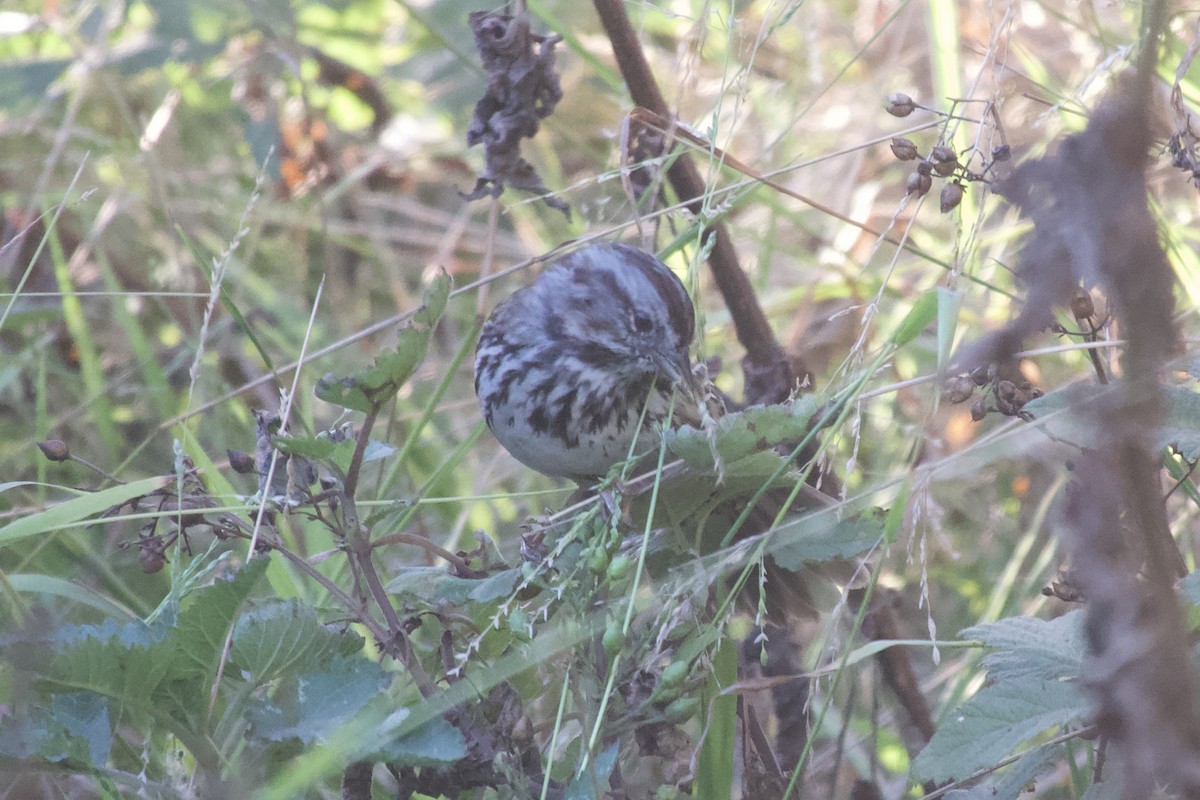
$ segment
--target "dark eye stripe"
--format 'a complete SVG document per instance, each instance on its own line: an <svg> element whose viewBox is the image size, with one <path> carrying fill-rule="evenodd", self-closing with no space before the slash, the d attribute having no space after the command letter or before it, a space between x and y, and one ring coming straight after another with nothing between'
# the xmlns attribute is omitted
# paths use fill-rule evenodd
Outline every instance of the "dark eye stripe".
<svg viewBox="0 0 1200 800"><path fill-rule="evenodd" d="M642 272L666 305L670 320L681 344L685 346L690 343L694 335L694 310L686 289L678 277L664 264L652 255L627 245L617 244L610 246L620 253L625 261Z"/></svg>

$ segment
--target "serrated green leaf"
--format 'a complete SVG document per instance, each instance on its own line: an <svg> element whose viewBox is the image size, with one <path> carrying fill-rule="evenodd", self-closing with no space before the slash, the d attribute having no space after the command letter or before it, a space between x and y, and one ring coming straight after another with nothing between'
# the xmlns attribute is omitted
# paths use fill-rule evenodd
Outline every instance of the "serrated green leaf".
<svg viewBox="0 0 1200 800"><path fill-rule="evenodd" d="M946 800L1018 800L1025 794L1030 783L1062 761L1064 748L1062 743L1036 746L1027 751L1015 763L1001 771L998 775L986 779L967 790L952 790L945 795Z"/></svg>
<svg viewBox="0 0 1200 800"><path fill-rule="evenodd" d="M712 431L686 426L667 432L666 436L668 449L686 462L692 471L713 476L719 472L735 477L768 476L774 473L783 462L783 457L773 450L779 446L791 447L808 433L809 421L817 406L816 399L805 397L786 404L756 407L728 414L718 419ZM714 445L720 464L720 470L713 454Z"/></svg>
<svg viewBox="0 0 1200 800"><path fill-rule="evenodd" d="M446 307L452 283L450 276L442 269L425 290L423 306L413 316L414 322L432 328L442 316Z"/></svg>
<svg viewBox="0 0 1200 800"><path fill-rule="evenodd" d="M485 604L511 595L521 578L520 571L515 569L501 571L482 579L471 579L458 577L439 567L413 567L404 569L386 585L389 593L407 596L413 602L423 605L434 605L445 603L455 606L462 606L469 602Z"/></svg>
<svg viewBox="0 0 1200 800"><path fill-rule="evenodd" d="M460 731L444 719L434 718L407 734L392 739L365 760L384 761L412 767L441 766L451 764L466 756L466 740ZM402 709L387 722L387 727L395 727L412 713L407 709Z"/></svg>
<svg viewBox="0 0 1200 800"><path fill-rule="evenodd" d="M99 695L85 692L55 694L50 703L50 715L62 725L65 731L81 745L86 757L78 760L100 769L107 763L112 740L112 732L107 705ZM72 748L77 754L81 748Z"/></svg>
<svg viewBox="0 0 1200 800"><path fill-rule="evenodd" d="M213 675L223 650L228 630L239 610L265 573L269 560L267 556L258 556L241 567L231 580L220 580L213 584L194 591L184 599L176 627L172 630L172 641L177 644L179 657L178 674Z"/></svg>
<svg viewBox="0 0 1200 800"><path fill-rule="evenodd" d="M1031 617L1014 617L971 627L961 632L962 638L979 640L987 646L997 649L984 657L983 665L995 681L1032 679L1055 680L1073 679L1080 674L1087 645L1083 628L1084 612L1076 610L1049 621Z"/></svg>
<svg viewBox="0 0 1200 800"><path fill-rule="evenodd" d="M164 678L171 670L176 654L175 644L166 625L148 626L140 622L118 625L110 620L95 626L66 626L54 635L55 651L48 664L40 671L41 677L53 686L93 692L135 709L148 710L152 704L152 696Z"/></svg>
<svg viewBox="0 0 1200 800"><path fill-rule="evenodd" d="M967 776L1010 755L1020 744L1050 728L1082 721L1090 712L1090 704L1077 681L1085 648L1082 629L1083 611L1075 611L1049 622L1032 618L1012 618L965 629L962 636L979 640L998 649L985 657L984 664L994 682L944 718L931 742L914 762L913 773L917 777L938 782Z"/></svg>
<svg viewBox="0 0 1200 800"><path fill-rule="evenodd" d="M1086 718L1090 710L1090 703L1076 684L1062 681L1024 680L999 683L987 687L942 720L932 740L914 761L912 771L917 779L938 782L965 777L984 767L991 766L1008 756L1022 743L1052 727L1078 722Z"/></svg>
<svg viewBox="0 0 1200 800"><path fill-rule="evenodd" d="M316 396L321 400L350 409L368 413L388 401L411 376L423 360L428 346L429 330L410 327L398 330L398 343L395 349L384 352L376 358L373 366L354 375L338 378L330 374L318 380L315 390Z"/></svg>
<svg viewBox="0 0 1200 800"><path fill-rule="evenodd" d="M809 563L816 563L857 555L883 542L888 513L880 509L872 509L842 520L827 511L806 515L782 525L773 532L768 551L776 562L785 569L796 570Z"/></svg>
<svg viewBox="0 0 1200 800"><path fill-rule="evenodd" d="M307 672L315 670L336 654L345 654L346 638L354 641L353 653L362 648L363 639L353 634L341 634L330 630L320 623L313 609L294 600L271 603L245 613L237 620L230 660L239 669L250 675L252 683L260 685L275 679L285 672Z"/></svg>
<svg viewBox="0 0 1200 800"><path fill-rule="evenodd" d="M258 739L277 741L297 739L305 743L323 742L345 722L370 703L377 700L391 680L378 664L362 656L337 654L325 666L296 677L289 677L281 682L271 698L255 699L248 704L247 715L251 723L250 735Z"/></svg>
<svg viewBox="0 0 1200 800"><path fill-rule="evenodd" d="M1097 432L1091 412L1102 395L1123 390L1125 385L1118 381L1104 387L1076 384L1049 393L1026 404L1023 409L1039 420L1046 420L1046 430L1056 437L1079 446L1091 447L1098 445ZM1167 413L1164 422L1157 430L1154 445L1160 448L1172 446L1189 462L1200 458L1200 394L1180 386L1168 386L1163 389ZM1066 412L1050 418L1053 413L1061 411Z"/></svg>

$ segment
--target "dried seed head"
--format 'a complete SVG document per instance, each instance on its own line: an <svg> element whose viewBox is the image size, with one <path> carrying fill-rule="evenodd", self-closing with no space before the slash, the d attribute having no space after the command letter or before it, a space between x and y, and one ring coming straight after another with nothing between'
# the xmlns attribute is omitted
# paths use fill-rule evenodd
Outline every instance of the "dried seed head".
<svg viewBox="0 0 1200 800"><path fill-rule="evenodd" d="M923 174L919 172L913 172L907 177L906 190L907 194L914 195L918 197L924 196L930 190L932 183L932 178L927 174Z"/></svg>
<svg viewBox="0 0 1200 800"><path fill-rule="evenodd" d="M916 105L912 98L906 94L902 93L893 93L887 97L886 104L886 109L889 114L896 117L905 117L911 114L915 110Z"/></svg>
<svg viewBox="0 0 1200 800"><path fill-rule="evenodd" d="M932 174L934 163L927 159L920 160L916 167L918 173L927 176Z"/></svg>
<svg viewBox="0 0 1200 800"><path fill-rule="evenodd" d="M1006 144L993 147L992 154L992 160L997 163L1009 161L1011 155L1011 147Z"/></svg>
<svg viewBox="0 0 1200 800"><path fill-rule="evenodd" d="M165 552L166 545L159 536L146 536L139 539L138 544L139 548L138 559L143 571L147 574L153 574L161 571L167 560Z"/></svg>
<svg viewBox="0 0 1200 800"><path fill-rule="evenodd" d="M918 150L915 144L910 139L902 137L896 137L891 139L890 148L897 160L906 161L912 160L918 157Z"/></svg>
<svg viewBox="0 0 1200 800"><path fill-rule="evenodd" d="M1085 320L1091 318L1095 312L1094 304L1089 293L1081 287L1077 287L1074 295L1071 301L1071 310L1076 320Z"/></svg>
<svg viewBox="0 0 1200 800"><path fill-rule="evenodd" d="M960 164L955 160L949 161L939 161L934 163L933 168L934 173L941 177L948 177L953 174Z"/></svg>
<svg viewBox="0 0 1200 800"><path fill-rule="evenodd" d="M255 466L254 457L245 451L235 450L227 450L227 454L231 468L238 474L252 474L255 470Z"/></svg>
<svg viewBox="0 0 1200 800"><path fill-rule="evenodd" d="M982 365L973 369L969 374L971 378L976 385L982 387L991 381L993 365Z"/></svg>
<svg viewBox="0 0 1200 800"><path fill-rule="evenodd" d="M931 160L935 162L957 162L957 157L955 151L951 147L944 145L939 145L932 148L930 156Z"/></svg>
<svg viewBox="0 0 1200 800"><path fill-rule="evenodd" d="M49 460L53 462L62 462L70 459L70 453L68 445L62 440L54 439L51 439L36 443L44 456Z"/></svg>
<svg viewBox="0 0 1200 800"><path fill-rule="evenodd" d="M940 196L940 209L942 213L946 213L957 207L961 202L964 191L963 185L958 182L950 182L945 185L942 190Z"/></svg>
<svg viewBox="0 0 1200 800"><path fill-rule="evenodd" d="M963 374L951 378L947 381L943 391L943 398L948 402L952 404L959 404L964 402L973 396L975 389L974 381L967 375Z"/></svg>

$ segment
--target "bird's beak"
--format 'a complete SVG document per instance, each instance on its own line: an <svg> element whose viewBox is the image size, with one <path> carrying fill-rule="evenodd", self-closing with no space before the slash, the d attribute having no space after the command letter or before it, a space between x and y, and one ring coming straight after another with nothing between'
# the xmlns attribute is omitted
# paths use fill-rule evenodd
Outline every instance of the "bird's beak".
<svg viewBox="0 0 1200 800"><path fill-rule="evenodd" d="M691 398L697 398L702 395L701 388L694 375L689 355L685 352L678 360L662 359L659 364L660 372L672 382L685 395Z"/></svg>

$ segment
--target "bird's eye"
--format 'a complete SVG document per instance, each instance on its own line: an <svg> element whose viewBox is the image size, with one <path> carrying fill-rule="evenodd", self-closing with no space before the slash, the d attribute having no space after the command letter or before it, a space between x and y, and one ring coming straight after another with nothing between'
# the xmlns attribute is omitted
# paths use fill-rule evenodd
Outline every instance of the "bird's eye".
<svg viewBox="0 0 1200 800"><path fill-rule="evenodd" d="M649 332L653 326L653 322L650 317L639 313L633 316L633 323L635 328L638 332L645 333Z"/></svg>

